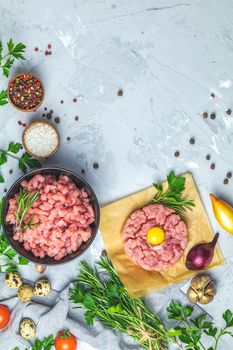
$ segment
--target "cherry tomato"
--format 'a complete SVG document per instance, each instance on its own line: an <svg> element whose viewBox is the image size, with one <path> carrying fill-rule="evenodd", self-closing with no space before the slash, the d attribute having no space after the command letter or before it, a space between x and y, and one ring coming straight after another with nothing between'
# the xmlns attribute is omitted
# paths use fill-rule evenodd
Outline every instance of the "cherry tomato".
<svg viewBox="0 0 233 350"><path fill-rule="evenodd" d="M5 306L0 304L0 329L1 329L5 328L8 324L10 320L10 313L9 309Z"/></svg>
<svg viewBox="0 0 233 350"><path fill-rule="evenodd" d="M63 330L59 331L55 339L54 345L56 350L76 350L77 348L77 340L75 336L67 330Z"/></svg>

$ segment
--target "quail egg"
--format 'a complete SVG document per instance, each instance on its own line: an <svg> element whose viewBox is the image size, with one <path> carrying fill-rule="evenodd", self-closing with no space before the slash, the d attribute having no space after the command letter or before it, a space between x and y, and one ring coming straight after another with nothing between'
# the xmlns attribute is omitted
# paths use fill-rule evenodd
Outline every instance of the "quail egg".
<svg viewBox="0 0 233 350"><path fill-rule="evenodd" d="M35 337L36 333L36 326L34 322L34 321L29 318L24 318L20 323L19 328L19 332L21 336L25 339L29 340Z"/></svg>
<svg viewBox="0 0 233 350"><path fill-rule="evenodd" d="M21 278L21 277L18 272L14 271L12 272L7 273L5 277L5 281L6 285L10 287L11 288L20 288L22 286L23 282Z"/></svg>
<svg viewBox="0 0 233 350"><path fill-rule="evenodd" d="M26 302L31 300L33 296L33 287L32 289L31 285L25 285L27 284L23 285L19 288L18 293L18 297L21 301Z"/></svg>
<svg viewBox="0 0 233 350"><path fill-rule="evenodd" d="M44 297L48 295L50 293L51 289L51 285L49 281L45 279L41 279L37 281L34 288L34 294L37 296Z"/></svg>

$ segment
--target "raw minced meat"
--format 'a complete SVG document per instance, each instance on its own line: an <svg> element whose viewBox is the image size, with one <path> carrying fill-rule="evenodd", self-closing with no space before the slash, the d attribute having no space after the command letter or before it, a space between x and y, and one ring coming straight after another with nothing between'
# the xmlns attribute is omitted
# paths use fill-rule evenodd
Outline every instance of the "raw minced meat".
<svg viewBox="0 0 233 350"><path fill-rule="evenodd" d="M187 226L180 216L174 212L171 208L158 204L152 204L134 212L125 223L122 233L122 237L124 241L124 248L126 253L132 261L147 270L161 271L167 268L173 264L183 256L184 250L187 244L188 240ZM155 226L161 227L165 233L165 240L160 245L154 246L150 245L147 241L147 234L148 230Z"/></svg>
<svg viewBox="0 0 233 350"><path fill-rule="evenodd" d="M15 232L13 238L22 243L25 249L32 252L35 256L43 259L46 255L60 261L66 255L78 250L82 243L88 241L91 236L93 231L90 225L94 222L95 218L93 209L88 195L84 189L78 189L74 183L66 176L60 176L57 181L52 175L43 175L39 174L34 176L31 180L22 182L20 186L32 193L39 190L39 197L28 211L24 223L27 223L30 217L34 216L33 223L41 222L33 228L22 231L19 230ZM13 225L17 222L14 213L17 209L17 199L20 194L17 194L9 200L9 208L6 218L6 222Z"/></svg>

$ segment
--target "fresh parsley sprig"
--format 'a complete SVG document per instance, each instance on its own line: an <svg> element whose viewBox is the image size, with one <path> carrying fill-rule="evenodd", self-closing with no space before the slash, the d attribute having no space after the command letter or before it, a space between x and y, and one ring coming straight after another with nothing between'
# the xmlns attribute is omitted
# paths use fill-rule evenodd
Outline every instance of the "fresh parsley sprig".
<svg viewBox="0 0 233 350"><path fill-rule="evenodd" d="M221 337L227 335L233 337L233 332L228 329L233 327L233 316L232 312L228 309L223 313L222 317L225 322L225 326L219 329L215 326L213 322L207 320L207 314L202 314L197 317L193 319L192 317L194 309L190 306L182 306L181 302L172 301L167 309L168 314L168 318L173 320L180 321L177 327L168 329L168 335L180 341L184 344L186 350L218 350L219 340L220 342ZM208 336L212 339L213 345L210 347L206 347L204 341L205 341L204 336Z"/></svg>
<svg viewBox="0 0 233 350"><path fill-rule="evenodd" d="M185 188L185 177L181 176L176 176L174 172L172 171L167 177L168 187L166 191L163 190L163 187L161 183L155 184L154 185L155 189L156 187L157 192L152 200L152 203L158 204L162 204L169 207L173 209L179 214L183 216L187 208L191 210L195 205L193 200L189 200L185 197L181 196Z"/></svg>
<svg viewBox="0 0 233 350"><path fill-rule="evenodd" d="M51 350L54 344L54 337L52 336L48 336L50 337L46 337L41 340L37 339L35 341L31 346L30 350ZM20 348L16 347L12 350L20 350L18 349ZM25 350L29 350L29 349L25 349Z"/></svg>
<svg viewBox="0 0 233 350"><path fill-rule="evenodd" d="M3 46L1 41L0 44L0 67L2 70L4 76L8 77L9 75L10 69L12 66L16 58L17 59L25 59L23 55L24 55L26 46L20 42L21 43L15 44L14 43L12 39L12 37L7 44L8 51L4 54L3 53Z"/></svg>
<svg viewBox="0 0 233 350"><path fill-rule="evenodd" d="M7 104L8 102L7 96L7 92L6 90L2 90L1 92L0 90L0 106L3 106Z"/></svg>
<svg viewBox="0 0 233 350"><path fill-rule="evenodd" d="M0 166L1 166L7 162L7 160L8 156L9 156L17 160L19 169L25 174L28 168L35 169L40 167L41 165L39 161L35 159L29 154L25 152L26 153L23 153L21 157L16 156L23 148L22 143L10 142L7 150L0 149ZM4 179L0 172L0 183L4 183Z"/></svg>

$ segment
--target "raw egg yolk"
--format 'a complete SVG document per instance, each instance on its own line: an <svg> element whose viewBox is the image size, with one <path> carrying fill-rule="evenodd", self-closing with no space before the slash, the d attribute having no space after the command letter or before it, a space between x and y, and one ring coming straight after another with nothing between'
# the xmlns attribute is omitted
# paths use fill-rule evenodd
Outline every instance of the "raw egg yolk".
<svg viewBox="0 0 233 350"><path fill-rule="evenodd" d="M162 229L159 227L152 227L147 233L147 242L151 245L157 245L161 244L164 240L165 236L163 229Z"/></svg>

